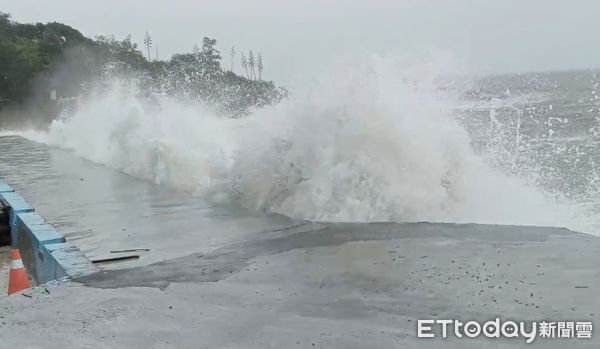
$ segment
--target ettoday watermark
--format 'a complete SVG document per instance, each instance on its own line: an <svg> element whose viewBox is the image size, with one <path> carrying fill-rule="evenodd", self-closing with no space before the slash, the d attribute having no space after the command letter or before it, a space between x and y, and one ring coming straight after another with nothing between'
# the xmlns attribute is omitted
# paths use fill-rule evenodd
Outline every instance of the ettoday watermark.
<svg viewBox="0 0 600 349"><path fill-rule="evenodd" d="M528 344L533 342L537 338L560 338L591 339L592 335L593 325L591 321L510 321L503 321L499 318L481 323L473 320L464 322L456 319L425 319L417 321L417 338L432 338L437 337L446 338L451 335L460 338L474 338L482 336L489 338L523 338Z"/></svg>

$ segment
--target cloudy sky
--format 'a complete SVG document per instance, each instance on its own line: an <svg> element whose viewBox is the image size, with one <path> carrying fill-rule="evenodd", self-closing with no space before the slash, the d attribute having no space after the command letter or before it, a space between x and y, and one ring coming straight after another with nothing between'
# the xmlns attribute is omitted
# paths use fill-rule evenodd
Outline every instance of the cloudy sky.
<svg viewBox="0 0 600 349"><path fill-rule="evenodd" d="M189 51L204 35L216 38L224 57L224 64L229 65L228 50L233 45L244 50L252 49L263 54L266 78L288 83L313 74L321 67L341 58L370 52L385 55L412 55L430 50L449 53L471 73L492 73L600 67L600 1L593 0L297 0L53 0L0 0L0 11L11 13L14 20L25 22L60 21L77 28L86 35L113 34L119 39L131 34L134 41L141 43L146 30L150 31L163 59L176 52Z"/></svg>

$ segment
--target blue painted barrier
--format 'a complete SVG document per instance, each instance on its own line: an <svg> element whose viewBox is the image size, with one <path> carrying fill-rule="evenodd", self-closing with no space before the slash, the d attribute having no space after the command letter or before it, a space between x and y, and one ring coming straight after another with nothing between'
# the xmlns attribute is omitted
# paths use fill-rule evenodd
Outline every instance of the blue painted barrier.
<svg viewBox="0 0 600 349"><path fill-rule="evenodd" d="M41 217L27 202L24 198L17 193L7 184L0 180L0 197L9 207L10 227L12 244L19 248L25 266L30 274L39 285L51 281L66 278L73 278L93 273L99 270L84 255L78 248L68 243L65 238Z"/></svg>
<svg viewBox="0 0 600 349"><path fill-rule="evenodd" d="M18 246L19 237L20 237L16 228L17 226L17 215L21 213L32 212L34 211L32 207L26 202L24 198L17 193L13 191L14 192L5 192L0 194L4 200L10 207L9 215L9 219L11 230L11 238L13 246Z"/></svg>

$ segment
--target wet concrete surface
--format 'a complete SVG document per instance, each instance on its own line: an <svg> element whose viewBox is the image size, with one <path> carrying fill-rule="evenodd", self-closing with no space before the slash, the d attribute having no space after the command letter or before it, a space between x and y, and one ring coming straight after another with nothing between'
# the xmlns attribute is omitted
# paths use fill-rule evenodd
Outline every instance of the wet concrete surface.
<svg viewBox="0 0 600 349"><path fill-rule="evenodd" d="M219 207L186 193L155 185L80 158L67 151L38 144L17 136L0 137L0 177L7 182L33 205L37 212L93 260L135 254L140 255L140 259L100 265L104 269L128 268L207 251L220 246L224 243L269 231L293 226L299 224L282 216L250 212L234 207ZM114 253L110 251L144 249L131 253Z"/></svg>
<svg viewBox="0 0 600 349"><path fill-rule="evenodd" d="M198 253L146 266L123 270L105 271L79 279L85 283L98 287L148 286L164 288L172 281L218 281L240 271L248 265L249 260L262 256L275 255L292 250L341 245L345 243L390 240L403 240L410 241L415 238L452 239L474 239L478 241L497 244L519 244L537 242L547 242L550 237L569 236L574 234L564 229L537 227L502 226L467 224L408 223L403 224L385 223L361 224L322 224L306 222L294 228L264 232L252 240L229 244L206 253ZM391 254L392 259L397 256L398 262L405 262L404 257ZM424 254L423 259L430 257Z"/></svg>

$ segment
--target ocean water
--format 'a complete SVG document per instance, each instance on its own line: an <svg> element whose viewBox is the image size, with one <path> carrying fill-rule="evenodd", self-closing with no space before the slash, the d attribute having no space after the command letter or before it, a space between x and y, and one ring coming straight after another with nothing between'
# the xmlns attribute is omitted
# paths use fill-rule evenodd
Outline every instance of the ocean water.
<svg viewBox="0 0 600 349"><path fill-rule="evenodd" d="M76 110L55 120L47 130L20 130L15 132L34 141L69 150L82 157L142 179L183 191L202 199L252 210L274 212L294 218L315 221L374 222L409 222L418 221L561 226L592 234L600 234L600 173L596 165L599 161L600 120L597 77L592 71L528 74L479 78L448 77L444 70L431 62L417 63L392 58L370 57L340 64L315 78L311 86L293 92L290 98L275 106L254 110L250 116L238 120L217 116L208 108L156 95L150 104L138 93L135 83L121 81L80 100Z"/></svg>
<svg viewBox="0 0 600 349"><path fill-rule="evenodd" d="M600 209L600 133L599 72L590 70L551 72L498 76L477 79L475 86L462 96L466 105L458 112L461 123L469 134L473 149L487 160L489 164L506 174L522 178L526 183L551 196L553 201L569 204L583 217L581 223L587 219L587 228L580 227L581 230L597 233Z"/></svg>

